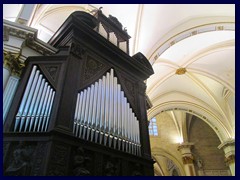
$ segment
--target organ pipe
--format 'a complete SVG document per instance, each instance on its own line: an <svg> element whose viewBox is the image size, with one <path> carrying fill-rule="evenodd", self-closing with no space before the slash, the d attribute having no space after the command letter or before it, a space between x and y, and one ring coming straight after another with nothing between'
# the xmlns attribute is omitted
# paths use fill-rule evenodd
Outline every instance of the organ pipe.
<svg viewBox="0 0 240 180"><path fill-rule="evenodd" d="M73 131L74 136L84 139L84 140L93 141L100 144L129 153L140 156L141 147L140 142L139 123L133 110L124 93L121 89L121 85L118 84L117 77L114 76L114 70L112 69L108 72L99 80L88 87L80 91L77 95L76 105L75 110L74 116Z"/></svg>

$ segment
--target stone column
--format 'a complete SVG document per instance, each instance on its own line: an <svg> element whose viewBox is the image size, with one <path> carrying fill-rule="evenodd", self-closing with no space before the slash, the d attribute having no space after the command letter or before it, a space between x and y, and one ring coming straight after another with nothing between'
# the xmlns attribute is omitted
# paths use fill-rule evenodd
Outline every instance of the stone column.
<svg viewBox="0 0 240 180"><path fill-rule="evenodd" d="M196 174L193 162L193 156L191 150L191 149L193 145L193 143L183 143L178 146L178 152L179 150L182 156L182 159L186 176L196 176Z"/></svg>
<svg viewBox="0 0 240 180"><path fill-rule="evenodd" d="M4 66L3 67L3 91L4 91L8 80L10 75L11 71L8 67Z"/></svg>
<svg viewBox="0 0 240 180"><path fill-rule="evenodd" d="M224 142L218 146L219 149L223 149L223 150L225 154L225 161L227 165L228 165L231 172L232 176L235 176L235 140L233 139L229 139L231 140L228 140Z"/></svg>
<svg viewBox="0 0 240 180"><path fill-rule="evenodd" d="M3 82L3 86L4 90L3 95L3 123L4 123L9 109L13 99L19 80L20 74L21 76L22 69L24 66L24 59L20 60L20 56L18 53L14 53L5 51L4 54ZM8 68L8 72L7 70Z"/></svg>
<svg viewBox="0 0 240 180"><path fill-rule="evenodd" d="M4 91L6 86L11 73L12 67L12 60L14 57L14 55L12 53L8 52L5 51L3 54L4 55L3 58L4 56L3 63L3 91Z"/></svg>
<svg viewBox="0 0 240 180"><path fill-rule="evenodd" d="M11 75L8 80L5 90L3 94L3 124L5 121L5 119L9 110L11 104L17 87L19 81L19 77L17 76Z"/></svg>

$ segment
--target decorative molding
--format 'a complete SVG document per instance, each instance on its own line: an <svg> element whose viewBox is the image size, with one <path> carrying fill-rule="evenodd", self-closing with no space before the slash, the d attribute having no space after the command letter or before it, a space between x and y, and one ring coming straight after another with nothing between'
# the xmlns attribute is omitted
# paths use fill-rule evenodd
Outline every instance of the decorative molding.
<svg viewBox="0 0 240 180"><path fill-rule="evenodd" d="M143 176L143 170L142 166L138 163L137 163L133 165L133 170L131 175L134 176Z"/></svg>
<svg viewBox="0 0 240 180"><path fill-rule="evenodd" d="M177 150L179 151L183 149L191 149L194 144L195 143L191 143L187 142L188 143L183 143L179 145Z"/></svg>
<svg viewBox="0 0 240 180"><path fill-rule="evenodd" d="M124 93L128 101L132 107L135 114L136 115L138 115L138 109L136 103L136 85L126 77L122 76L120 77L120 81L121 83L122 81L121 86L126 89L125 90ZM141 90L141 88L140 88L137 90Z"/></svg>
<svg viewBox="0 0 240 180"><path fill-rule="evenodd" d="M48 56L53 55L57 52L52 50L51 51L48 47L47 49L43 42L41 42L37 39L36 41L35 35L31 34L28 34L26 38L26 45L32 49L45 56Z"/></svg>
<svg viewBox="0 0 240 180"><path fill-rule="evenodd" d="M59 68L59 66L55 65L48 65L50 66L45 66L46 69L53 80L54 82L56 80L56 76Z"/></svg>
<svg viewBox="0 0 240 180"><path fill-rule="evenodd" d="M90 176L91 174L91 172L87 165L88 163L92 161L92 158L91 158L86 154L84 149L82 147L78 147L76 151L74 156L73 157L73 167L72 174L75 176Z"/></svg>
<svg viewBox="0 0 240 180"><path fill-rule="evenodd" d="M216 26L216 31L220 31L224 30L224 26Z"/></svg>
<svg viewBox="0 0 240 180"><path fill-rule="evenodd" d="M131 95L131 98L134 104L135 104L135 88L134 83L130 82L127 78L124 78L124 83L126 88L128 89L129 95Z"/></svg>
<svg viewBox="0 0 240 180"><path fill-rule="evenodd" d="M16 37L26 40L25 41L26 46L34 50L43 55L52 55L56 53L58 49L57 49L42 41L38 39L37 40L37 35L38 31L37 30L24 25L22 25L18 23L12 22L5 20L3 20L3 41L8 41L10 35Z"/></svg>
<svg viewBox="0 0 240 180"><path fill-rule="evenodd" d="M9 149L10 145L10 142L5 142L4 140L3 145L3 164L5 162L5 158Z"/></svg>
<svg viewBox="0 0 240 180"><path fill-rule="evenodd" d="M52 150L52 154L51 158L49 162L50 162L49 167L47 174L47 175L54 176L62 176L67 175L66 173L67 167L68 153L68 147L63 145L57 144L56 146L55 144Z"/></svg>
<svg viewBox="0 0 240 180"><path fill-rule="evenodd" d="M35 158L34 156L34 161L31 173L31 175L35 176L39 176L43 174L41 173L43 168L42 165L44 162L46 154L47 148L47 143L41 142L37 144L36 150L34 154Z"/></svg>
<svg viewBox="0 0 240 180"><path fill-rule="evenodd" d="M118 28L122 29L122 25L118 20L117 18L111 15L109 15L108 19L115 24Z"/></svg>
<svg viewBox="0 0 240 180"><path fill-rule="evenodd" d="M77 56L81 59L83 59L83 55L86 53L86 49L84 48L78 43L73 42L71 45L71 47L70 52Z"/></svg>
<svg viewBox="0 0 240 180"><path fill-rule="evenodd" d="M121 174L119 174L120 172L120 163L118 159L117 158L109 157L105 157L105 163L103 172L104 174L102 175L107 176L117 176Z"/></svg>
<svg viewBox="0 0 240 180"><path fill-rule="evenodd" d="M204 24L189 28L170 37L168 39L161 43L160 42L157 44L161 44L157 47L153 49L155 49L154 52L151 53L149 57L151 64L155 64L154 63L168 48L177 43L185 39L194 35L195 35L207 32L218 31L225 31L223 30L231 31L235 31L235 22L216 22L214 23Z"/></svg>
<svg viewBox="0 0 240 180"><path fill-rule="evenodd" d="M85 62L84 73L84 81L88 80L89 79L100 72L102 69L106 67L107 66L102 63L96 60L89 56L88 56Z"/></svg>
<svg viewBox="0 0 240 180"><path fill-rule="evenodd" d="M95 153L94 158L94 165L95 163L94 170L94 174L102 175L102 168L98 168L101 167L103 167L103 158L102 154Z"/></svg>
<svg viewBox="0 0 240 180"><path fill-rule="evenodd" d="M204 176L231 176L231 172L228 170L210 170L206 169L208 170L198 171L202 173L199 175Z"/></svg>
<svg viewBox="0 0 240 180"><path fill-rule="evenodd" d="M147 110L153 107L153 105L148 95L146 94L145 93L146 99L146 108Z"/></svg>
<svg viewBox="0 0 240 180"><path fill-rule="evenodd" d="M225 160L224 160L227 165L229 165L233 163L235 163L235 155L233 154L231 155L230 155L227 157L225 157Z"/></svg>
<svg viewBox="0 0 240 180"><path fill-rule="evenodd" d="M10 157L11 157L8 163L7 163L8 165L5 170L4 173L4 175L9 176L29 176L31 173L32 164L33 164L32 160L32 156L35 149L36 148L30 145L26 145L25 142L21 142L21 140L13 149L9 156Z"/></svg>
<svg viewBox="0 0 240 180"><path fill-rule="evenodd" d="M12 75L16 75L16 76L20 77L21 74L23 69L25 66L24 61L23 63L20 59L20 54L18 53L13 53L9 51L4 51L3 54L4 52L4 57L3 66L6 68L11 70L12 71Z"/></svg>
<svg viewBox="0 0 240 180"><path fill-rule="evenodd" d="M222 149L223 147L223 149L229 146L231 146L235 147L235 140L234 139L230 139L222 143L217 147L220 149Z"/></svg>
<svg viewBox="0 0 240 180"><path fill-rule="evenodd" d="M180 68L178 69L177 69L175 74L180 75L182 75L186 73L186 68Z"/></svg>
<svg viewBox="0 0 240 180"><path fill-rule="evenodd" d="M149 61L142 53L139 52L137 53L131 57L137 60L137 61L147 68L152 71L153 74L154 72L152 68L152 66Z"/></svg>
<svg viewBox="0 0 240 180"><path fill-rule="evenodd" d="M186 156L182 157L182 160L184 165L187 164L193 164L194 160L193 156Z"/></svg>

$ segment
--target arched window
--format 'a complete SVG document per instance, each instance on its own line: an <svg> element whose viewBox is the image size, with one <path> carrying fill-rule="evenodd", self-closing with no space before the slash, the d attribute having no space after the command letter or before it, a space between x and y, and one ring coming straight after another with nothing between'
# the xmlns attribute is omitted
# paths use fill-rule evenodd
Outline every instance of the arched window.
<svg viewBox="0 0 240 180"><path fill-rule="evenodd" d="M149 135L156 136L158 136L158 131L156 122L156 118L155 117L151 119L149 123Z"/></svg>

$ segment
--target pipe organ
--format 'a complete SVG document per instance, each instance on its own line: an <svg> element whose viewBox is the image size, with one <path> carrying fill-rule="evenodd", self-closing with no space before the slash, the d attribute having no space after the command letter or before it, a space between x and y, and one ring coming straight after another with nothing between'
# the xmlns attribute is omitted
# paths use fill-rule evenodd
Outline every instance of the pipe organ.
<svg viewBox="0 0 240 180"><path fill-rule="evenodd" d="M153 161L151 157L146 108L145 81L153 72L151 65L142 53L138 53L131 57L128 53L128 41L129 37L116 18L112 16L108 18L100 10L93 16L84 12L73 12L50 40L48 44L60 50L53 56L44 56L28 57L25 63L25 67L14 98L4 123L4 175L58 175L63 176L68 175L73 176L102 175L124 176L135 175L153 175ZM114 44L111 38L114 33ZM127 46L122 48L121 44Z"/></svg>
<svg viewBox="0 0 240 180"><path fill-rule="evenodd" d="M141 145L140 146L139 127L139 122L125 96L123 91L121 89L121 85L117 83L117 79L114 75L114 70L112 69L108 72L100 79L89 87L85 89L78 93L77 98L74 119L73 132L75 136L80 138L101 144L136 155L140 155L140 151Z"/></svg>

